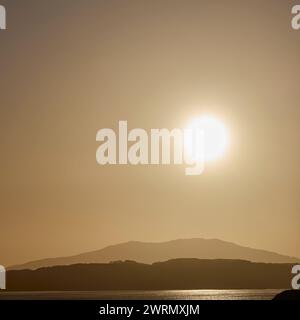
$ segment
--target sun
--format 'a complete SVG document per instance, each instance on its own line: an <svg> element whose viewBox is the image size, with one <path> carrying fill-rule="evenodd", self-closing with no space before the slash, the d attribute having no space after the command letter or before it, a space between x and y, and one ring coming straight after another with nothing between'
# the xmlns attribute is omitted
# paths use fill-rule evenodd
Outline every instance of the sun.
<svg viewBox="0 0 300 320"><path fill-rule="evenodd" d="M227 149L229 144L229 134L227 129L223 122L217 118L213 116L208 115L204 115L198 118L195 118L188 124L187 128L187 132L190 132L185 136L185 140L184 142L186 151L193 160L200 160L200 158L205 161L210 161L215 160L223 156ZM195 132L201 132L201 142L195 138Z"/></svg>

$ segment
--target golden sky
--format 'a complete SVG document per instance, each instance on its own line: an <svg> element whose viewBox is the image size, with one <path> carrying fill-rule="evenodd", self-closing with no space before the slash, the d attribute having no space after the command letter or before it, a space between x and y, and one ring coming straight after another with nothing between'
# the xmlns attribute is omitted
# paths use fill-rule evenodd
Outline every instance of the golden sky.
<svg viewBox="0 0 300 320"><path fill-rule="evenodd" d="M280 0L154 0L63 0L1 0L8 10L8 29L0 32L0 173L0 264L9 265L35 259L68 255L102 248L107 245L130 240L155 241L194 237L217 238L300 257L300 146L299 142L300 132L300 32L291 28L291 8L298 1ZM127 120L130 128L181 128L191 118L204 112L215 115L225 123L231 133L231 147L223 158L210 163L202 176L186 177L181 166L99 166L94 158L98 144L95 140L96 132L102 127L117 128L118 120Z"/></svg>

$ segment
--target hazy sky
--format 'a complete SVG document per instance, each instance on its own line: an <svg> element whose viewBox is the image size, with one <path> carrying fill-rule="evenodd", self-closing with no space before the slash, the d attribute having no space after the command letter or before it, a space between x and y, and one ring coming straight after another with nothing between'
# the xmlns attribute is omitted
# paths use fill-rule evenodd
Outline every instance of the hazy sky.
<svg viewBox="0 0 300 320"><path fill-rule="evenodd" d="M7 8L8 29L0 32L0 178L0 264L9 265L35 259L74 254L129 240L156 241L195 237L217 238L300 257L300 142L300 59L300 32L291 28L291 8L298 1L278 0L267 1L255 0L49 0L0 0ZM184 176L184 166L118 166L102 167L96 164L96 132L103 127L116 128L119 120L128 120L129 127L156 128L183 127L187 121L203 112L213 114L225 123L231 134L231 147L223 158L209 164L203 176Z"/></svg>

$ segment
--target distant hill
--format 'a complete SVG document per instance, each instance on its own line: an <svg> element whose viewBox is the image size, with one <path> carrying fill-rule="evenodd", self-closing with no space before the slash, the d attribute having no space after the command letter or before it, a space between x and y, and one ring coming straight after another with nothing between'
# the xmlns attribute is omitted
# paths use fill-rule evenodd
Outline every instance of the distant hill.
<svg viewBox="0 0 300 320"><path fill-rule="evenodd" d="M60 265L68 265L82 263L105 263L118 260L133 260L142 263L152 263L158 261L166 261L171 259L184 258L211 259L240 259L254 262L277 263L287 263L300 262L300 259L286 256L263 250L254 249L237 245L236 244L215 239L198 239L184 239L158 243L135 242L135 241L124 243L106 247L100 250L80 254L74 256L45 259L31 262L9 268L17 270L24 269L35 269L45 267Z"/></svg>
<svg viewBox="0 0 300 320"><path fill-rule="evenodd" d="M7 272L7 290L12 291L80 291L113 290L165 290L212 289L285 289L290 287L291 278L290 273L292 268L292 264L272 264L254 263L238 260L209 260L187 259L178 259L165 262L161 262L150 265L131 262L124 262L105 264L83 264L45 268L34 270L12 270Z"/></svg>

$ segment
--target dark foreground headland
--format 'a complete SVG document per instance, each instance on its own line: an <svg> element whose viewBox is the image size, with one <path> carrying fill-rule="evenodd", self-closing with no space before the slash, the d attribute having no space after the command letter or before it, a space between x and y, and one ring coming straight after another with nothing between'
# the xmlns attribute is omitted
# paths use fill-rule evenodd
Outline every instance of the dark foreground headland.
<svg viewBox="0 0 300 320"><path fill-rule="evenodd" d="M295 301L299 301L300 303L300 290L288 290L283 292L282 292L275 296L273 300L284 300Z"/></svg>
<svg viewBox="0 0 300 320"><path fill-rule="evenodd" d="M100 290L181 290L204 289L284 289L290 287L290 276L292 264L284 264L253 263L240 260L210 260L188 259L176 259L152 264L143 264L130 261L101 264L81 264L43 268L35 270L12 270L7 272L7 289L11 291L64 291L79 290L83 291Z"/></svg>

